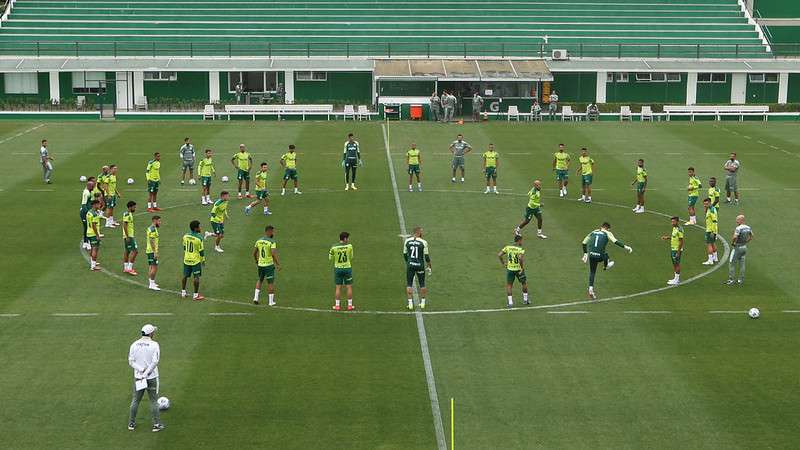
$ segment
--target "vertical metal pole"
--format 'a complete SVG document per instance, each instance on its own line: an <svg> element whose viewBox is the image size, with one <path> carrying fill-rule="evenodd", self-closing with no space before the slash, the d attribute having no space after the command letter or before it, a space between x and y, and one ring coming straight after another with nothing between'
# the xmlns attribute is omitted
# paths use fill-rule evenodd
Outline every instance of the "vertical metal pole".
<svg viewBox="0 0 800 450"><path fill-rule="evenodd" d="M699 42L696 46L696 56L698 60L700 57L701 50L700 49L700 45Z"/></svg>
<svg viewBox="0 0 800 450"><path fill-rule="evenodd" d="M431 55L431 45L429 42L426 44L427 50L427 58L430 59Z"/></svg>

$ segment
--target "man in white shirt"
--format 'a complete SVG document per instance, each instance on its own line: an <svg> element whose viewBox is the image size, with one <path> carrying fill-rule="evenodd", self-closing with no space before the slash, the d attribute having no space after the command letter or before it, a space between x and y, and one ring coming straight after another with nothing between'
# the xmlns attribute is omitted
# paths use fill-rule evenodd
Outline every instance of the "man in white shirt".
<svg viewBox="0 0 800 450"><path fill-rule="evenodd" d="M157 401L159 382L158 366L160 358L160 345L152 339L157 328L150 324L145 324L141 330L142 337L134 342L130 347L128 359L129 365L134 369L134 389L132 402L130 408L130 415L128 428L131 432L135 429L138 407L146 389L149 398L153 423L152 432L158 432L165 428L160 421L159 409Z"/></svg>
<svg viewBox="0 0 800 450"><path fill-rule="evenodd" d="M740 163L736 157L736 153L731 153L729 159L724 164L724 168L726 172L725 186L726 196L726 203L731 203L731 193L733 193L735 200L734 199L735 204L739 204L739 194L737 178L738 171L740 167Z"/></svg>
<svg viewBox="0 0 800 450"><path fill-rule="evenodd" d="M46 184L52 183L50 179L53 169L52 161L55 159L49 155L48 146L47 140L42 140L40 150L40 161L42 166L43 172L43 179Z"/></svg>

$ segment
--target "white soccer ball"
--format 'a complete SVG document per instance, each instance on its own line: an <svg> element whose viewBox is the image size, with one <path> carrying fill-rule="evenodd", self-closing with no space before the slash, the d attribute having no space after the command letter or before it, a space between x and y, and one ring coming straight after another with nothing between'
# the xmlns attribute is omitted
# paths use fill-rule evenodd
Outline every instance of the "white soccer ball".
<svg viewBox="0 0 800 450"><path fill-rule="evenodd" d="M196 183L195 179L190 179L188 183L191 185L195 185Z"/></svg>
<svg viewBox="0 0 800 450"><path fill-rule="evenodd" d="M134 179L132 178L128 178L127 180L127 184L130 185L134 184Z"/></svg>
<svg viewBox="0 0 800 450"><path fill-rule="evenodd" d="M756 319L760 317L760 311L758 308L752 307L748 312L749 317L753 319Z"/></svg>
<svg viewBox="0 0 800 450"><path fill-rule="evenodd" d="M79 179L81 183L82 182L86 182L87 181L87 177L85 175L81 175Z"/></svg>
<svg viewBox="0 0 800 450"><path fill-rule="evenodd" d="M224 182L228 182L229 180L228 176L222 176L221 181Z"/></svg>
<svg viewBox="0 0 800 450"><path fill-rule="evenodd" d="M163 396L157 399L157 403L160 410L165 410L169 409L170 405L170 401L167 397Z"/></svg>

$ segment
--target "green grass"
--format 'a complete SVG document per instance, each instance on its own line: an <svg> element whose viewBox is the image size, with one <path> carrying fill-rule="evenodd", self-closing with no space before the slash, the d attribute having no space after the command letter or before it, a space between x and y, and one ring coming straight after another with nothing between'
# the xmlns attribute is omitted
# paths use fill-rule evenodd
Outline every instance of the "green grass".
<svg viewBox="0 0 800 450"><path fill-rule="evenodd" d="M1 122L0 153L7 168L0 180L0 198L5 204L0 313L3 364L0 397L0 448L319 448L410 449L437 448L416 319L406 313L400 229L380 123L49 123L28 133L38 122ZM423 225L435 265L424 319L442 415L449 444L449 398L456 398L456 448L793 448L799 444L796 341L800 335L800 311L793 225L798 222L800 134L792 124L504 124L453 126L393 122L389 128L390 149L406 226ZM144 165L152 151L163 152L160 285L177 290L180 276L180 238L192 218L209 228L207 209L199 206L199 193L177 185L177 147L190 135L198 148L215 148L218 175L234 175L228 160L241 141L271 166L272 216L243 216L244 201L233 200L223 255L210 252L202 281L203 294L217 301L193 303L168 292L154 293L144 289L145 257L139 258L137 280L121 274L121 230L107 231L99 259L110 273L91 273L79 249L79 175L95 175L103 163L119 164L119 179L136 178L134 186L120 185L124 198L139 201L136 232L142 247L145 225ZM738 151L741 162L742 205L720 208L720 234L729 240L735 214L745 213L757 236L749 251L747 284L733 288L722 286L727 266L681 287L632 298L562 307L558 304L585 301L586 267L580 263L580 239L604 220L611 221L615 234L635 249L632 255L610 248L617 267L598 276L597 291L602 299L660 288L671 275L667 244L657 238L670 230L667 215L686 216L686 168L693 164L704 183L709 176L723 177L721 166L729 151ZM149 434L146 404L140 411L138 431L125 430L131 378L125 352L144 322L157 324L162 348L161 387L174 406L162 415L167 430ZM536 239L533 225L525 230L528 272L535 309L480 313L437 314L454 311L504 308L504 273L494 254L509 241L526 203L525 193L535 177L544 180L545 241ZM588 146L597 162L593 205L558 198L550 169L552 152L563 141L575 158L579 147ZM249 305L256 276L250 250L267 222L274 225L283 268L277 278L278 306L322 310L273 309ZM350 231L354 247L355 303L359 311L401 314L329 314L334 290L327 252L341 230ZM499 196L482 194L479 157L468 155L466 184L450 184L447 145L459 131L478 151L495 142L500 153ZM366 164L359 172L359 192L344 192L340 159L341 145L350 130L358 136ZM278 196L278 158L290 142L298 145L302 196ZM647 215L631 214L633 160L645 157L651 180ZM425 192L408 193L403 154L412 140L422 149ZM684 280L705 271L701 229L687 227ZM56 168L53 186L42 185L36 154L41 139L48 137ZM762 319L750 321L743 312L753 305L762 309ZM213 191L236 188L216 180ZM95 313L87 317L57 317L65 313ZM578 196L573 172L569 198ZM632 314L625 311L667 311L662 314ZM239 316L213 316L208 313L251 313ZM714 314L709 311L742 311L737 314ZM133 317L131 313L172 314Z"/></svg>

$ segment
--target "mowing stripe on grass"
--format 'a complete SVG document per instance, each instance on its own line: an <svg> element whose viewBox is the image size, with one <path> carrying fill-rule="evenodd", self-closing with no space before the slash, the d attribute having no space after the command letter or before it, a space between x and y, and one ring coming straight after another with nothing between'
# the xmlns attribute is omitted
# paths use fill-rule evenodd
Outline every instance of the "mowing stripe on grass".
<svg viewBox="0 0 800 450"><path fill-rule="evenodd" d="M45 124L40 124L36 126L16 134L7 138L0 140L0 145L1 145L14 139L22 136L36 130L45 126Z"/></svg>
<svg viewBox="0 0 800 450"><path fill-rule="evenodd" d="M99 315L98 313L54 313L50 315L56 317L95 317Z"/></svg>
<svg viewBox="0 0 800 450"><path fill-rule="evenodd" d="M253 313L235 312L211 312L213 313L208 313L209 316L251 316L252 314Z"/></svg>
<svg viewBox="0 0 800 450"><path fill-rule="evenodd" d="M708 311L709 314L743 314L747 313L747 311L741 310L742 311L726 310L711 310L713 311Z"/></svg>
<svg viewBox="0 0 800 450"><path fill-rule="evenodd" d="M0 317L11 318L15 317L19 317L20 315L21 314L5 313L4 314L0 314Z"/></svg>
<svg viewBox="0 0 800 450"><path fill-rule="evenodd" d="M418 309L415 313L416 321L425 370L430 402L433 416L437 445L439 450L446 450L447 444L445 437L435 380L432 366L424 321L421 313ZM401 234L407 234L404 215L400 199L394 167L391 157L389 140L388 122L382 125L383 136L386 154L386 160L389 171L396 210L398 218ZM418 297L416 286L414 289L414 297Z"/></svg>
<svg viewBox="0 0 800 450"><path fill-rule="evenodd" d="M547 314L556 314L560 315L577 314L589 314L589 312L587 311L548 311Z"/></svg>
<svg viewBox="0 0 800 450"><path fill-rule="evenodd" d="M174 313L128 313L127 316L170 316L174 315Z"/></svg>

